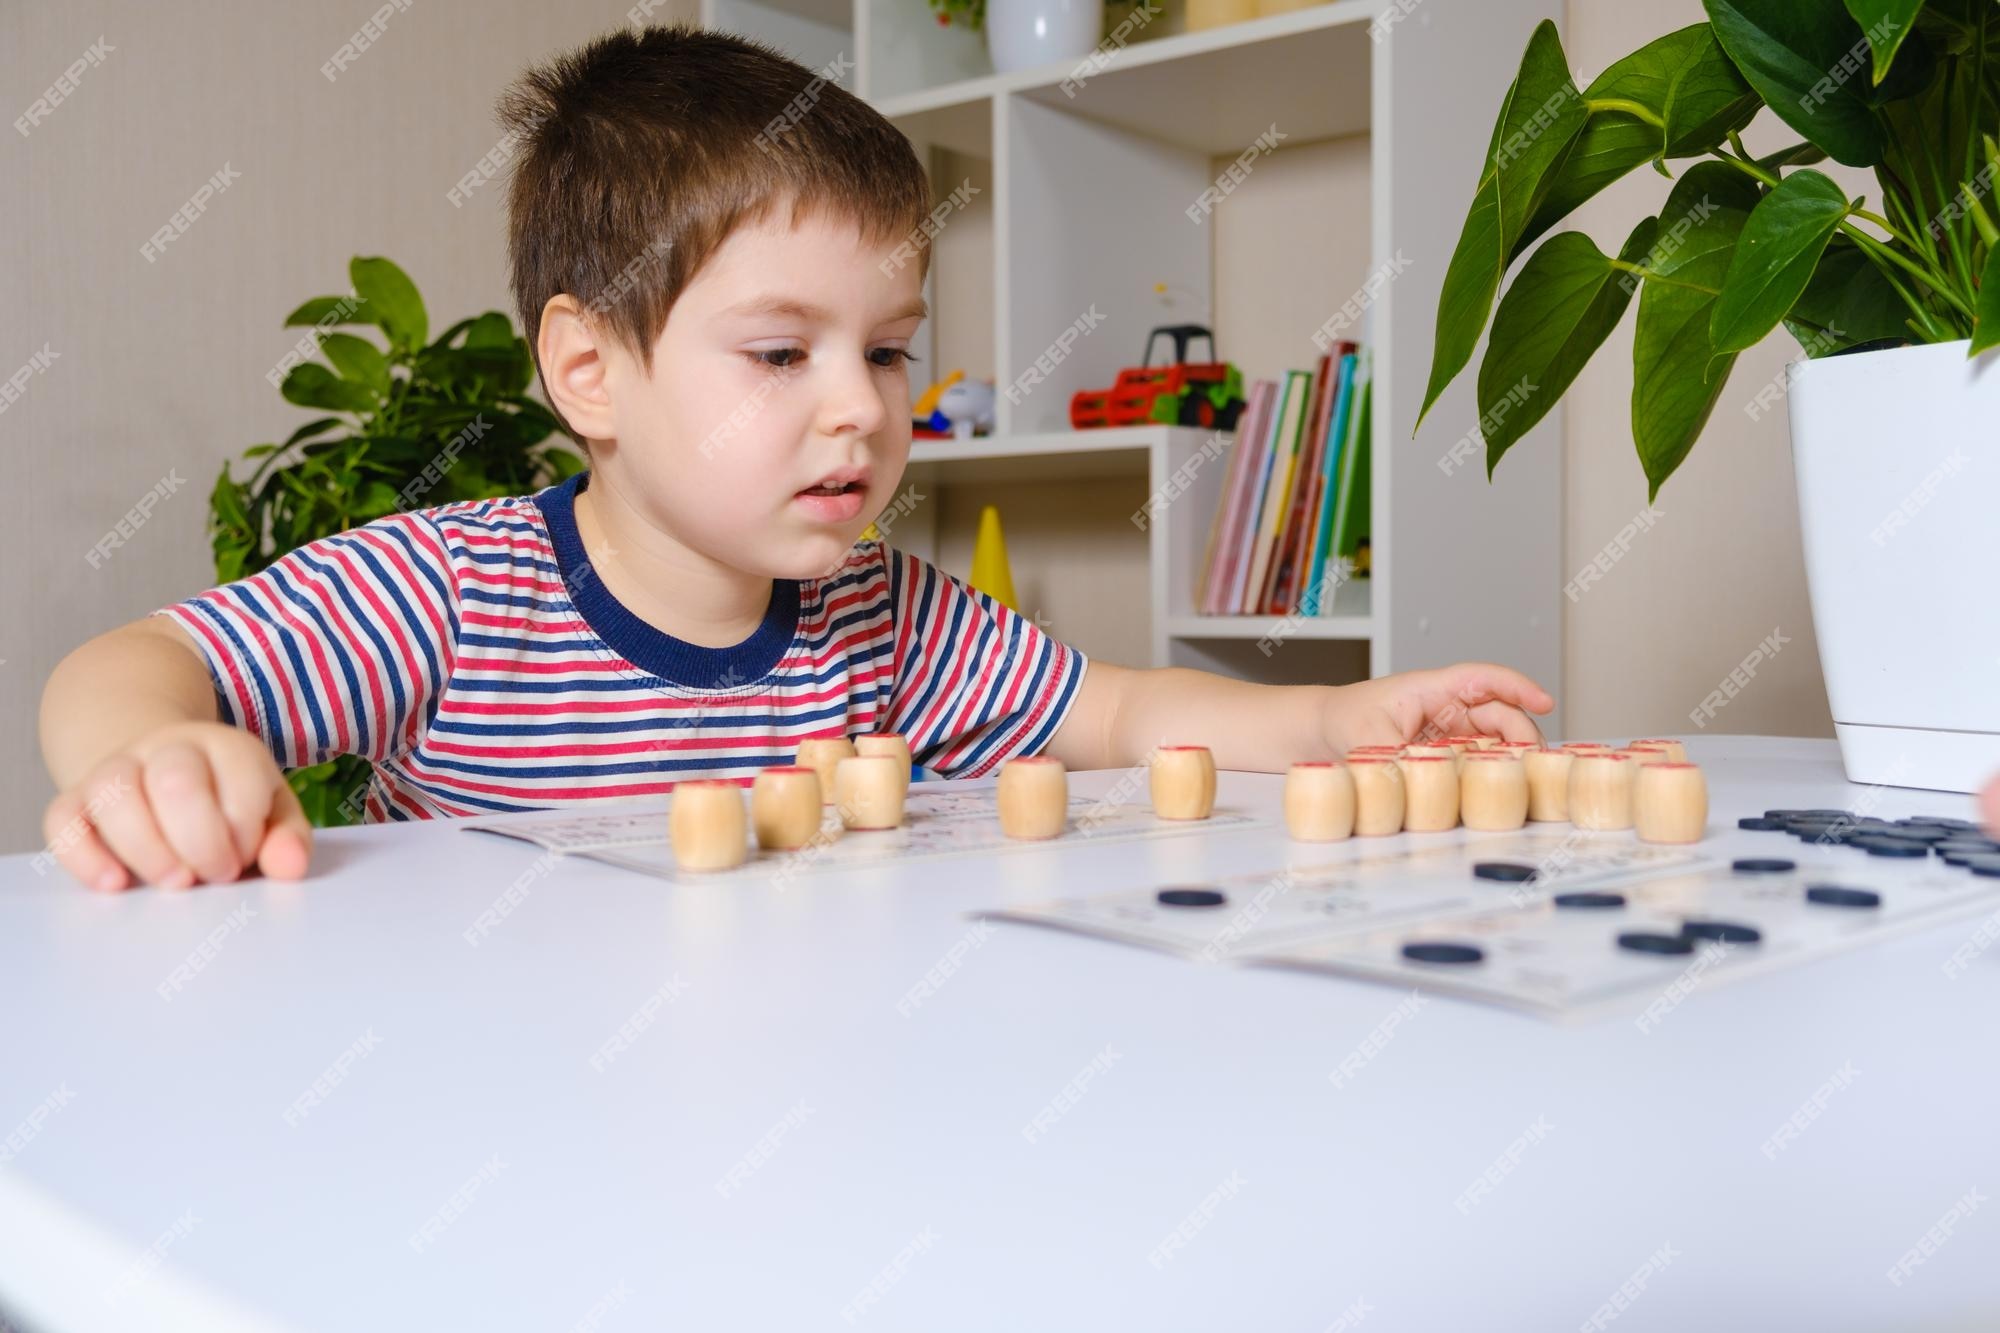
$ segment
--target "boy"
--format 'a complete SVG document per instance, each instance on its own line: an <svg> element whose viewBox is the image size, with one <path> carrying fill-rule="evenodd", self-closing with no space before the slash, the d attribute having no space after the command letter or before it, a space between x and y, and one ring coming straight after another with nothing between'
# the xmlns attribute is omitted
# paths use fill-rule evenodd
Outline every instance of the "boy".
<svg viewBox="0 0 2000 1333"><path fill-rule="evenodd" d="M750 778L812 736L901 731L922 768L941 776L985 776L1011 755L1048 751L1076 770L1132 766L1161 741L1210 745L1221 768L1268 771L1440 726L1534 740L1548 694L1513 671L1476 664L1339 686L1264 687L1191 670L1131 670L1086 658L989 598L860 532L896 499L910 444L909 344L925 316L927 182L908 140L861 101L758 43L684 27L615 33L528 73L500 103L517 143L508 222L512 286L548 401L588 457L588 471L540 493L398 513L300 548L259 574L168 607L83 645L58 666L44 693L41 738L58 794L44 820L51 849L82 882L104 889L305 874L312 831L280 770L357 752L373 762L364 813L369 821L492 813L667 791L689 777Z"/></svg>

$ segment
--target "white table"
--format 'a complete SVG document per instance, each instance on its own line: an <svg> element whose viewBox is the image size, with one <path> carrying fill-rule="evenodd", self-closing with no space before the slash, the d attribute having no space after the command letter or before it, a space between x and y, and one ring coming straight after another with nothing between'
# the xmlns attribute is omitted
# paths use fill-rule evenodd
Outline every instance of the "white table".
<svg viewBox="0 0 2000 1333"><path fill-rule="evenodd" d="M1999 947L1948 981L1941 965L1978 925L1963 921L1799 968L1695 993L1647 1036L1619 1019L1571 1028L1442 997L1405 1018L1343 1087L1328 1078L1405 1000L1391 988L1273 969L1214 967L1041 928L971 922L968 911L1168 873L1182 880L1270 863L1271 831L1029 851L767 885L681 887L586 863L537 864L535 848L435 822L326 832L311 881L102 896L33 873L28 856L0 860L0 1137L0 1309L46 1329L1224 1329L1985 1329L2000 1321ZM1734 818L1770 806L1853 805L1830 741L1697 737L1726 839L1769 852L1780 835L1737 833ZM1973 815L1968 797L1891 789L1871 798L1874 813ZM1277 776L1224 774L1223 796L1277 805ZM1822 1111L1775 1157L1759 1148L1818 1092ZM517 883L513 908L471 946L464 933ZM1887 1274L1957 1208L1899 1284ZM916 1004L906 998L957 947L955 966ZM1121 774L1074 775L1074 791L1100 793ZM1497 1179L1473 1207L1456 1205L1487 1171ZM652 1000L621 1052L605 1044Z"/></svg>

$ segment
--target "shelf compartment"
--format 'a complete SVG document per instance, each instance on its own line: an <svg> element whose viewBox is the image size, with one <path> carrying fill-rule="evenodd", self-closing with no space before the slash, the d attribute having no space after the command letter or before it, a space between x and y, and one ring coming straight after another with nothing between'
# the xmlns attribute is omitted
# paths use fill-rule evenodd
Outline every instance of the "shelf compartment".
<svg viewBox="0 0 2000 1333"><path fill-rule="evenodd" d="M1055 482L1091 478L1149 475L1153 452L1162 446L1168 427L1140 428L976 437L970 440L920 440L913 442L906 477L913 480L959 485L1028 482Z"/></svg>

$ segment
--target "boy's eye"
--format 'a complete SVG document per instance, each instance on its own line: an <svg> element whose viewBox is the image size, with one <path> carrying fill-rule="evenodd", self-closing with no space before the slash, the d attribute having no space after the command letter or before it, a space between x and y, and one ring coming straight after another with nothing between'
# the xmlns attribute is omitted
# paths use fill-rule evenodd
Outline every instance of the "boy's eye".
<svg viewBox="0 0 2000 1333"><path fill-rule="evenodd" d="M774 370L796 370L807 354L804 348L778 348L746 353L756 363ZM871 350L867 355L872 365L884 369L892 369L902 364L920 360L905 349L886 347Z"/></svg>

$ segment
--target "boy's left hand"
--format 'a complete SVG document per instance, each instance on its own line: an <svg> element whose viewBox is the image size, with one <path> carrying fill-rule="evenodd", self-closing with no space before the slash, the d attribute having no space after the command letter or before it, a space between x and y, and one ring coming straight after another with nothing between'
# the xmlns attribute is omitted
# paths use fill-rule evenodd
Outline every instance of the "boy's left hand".
<svg viewBox="0 0 2000 1333"><path fill-rule="evenodd" d="M1329 740L1341 756L1356 745L1409 743L1422 733L1437 736L1483 733L1517 741L1541 741L1541 732L1528 713L1545 714L1553 710L1554 699L1531 679L1512 669L1488 663L1463 663L1445 668L1406 672L1339 687L1328 721Z"/></svg>

